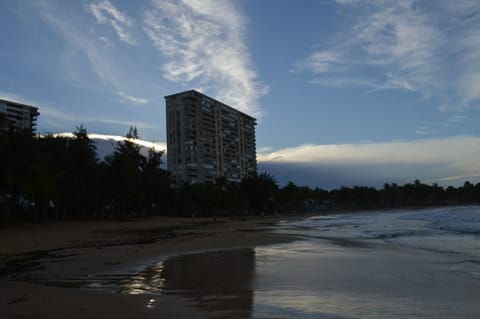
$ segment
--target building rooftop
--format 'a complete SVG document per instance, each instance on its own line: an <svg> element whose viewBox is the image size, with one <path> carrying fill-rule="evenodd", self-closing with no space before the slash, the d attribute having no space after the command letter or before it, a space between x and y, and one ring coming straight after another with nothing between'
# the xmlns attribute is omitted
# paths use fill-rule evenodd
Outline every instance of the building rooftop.
<svg viewBox="0 0 480 319"><path fill-rule="evenodd" d="M223 105L228 108L243 115L252 119L256 121L256 118L237 109L222 102L203 93L193 89L189 90L188 90L165 96L164 97L165 99L174 98L178 96L183 95L190 93L196 93L201 95L202 96L212 100Z"/></svg>
<svg viewBox="0 0 480 319"><path fill-rule="evenodd" d="M0 97L0 102L4 102L4 103L20 107L28 107L38 111L38 107L37 107L23 103L18 102L10 100L2 99Z"/></svg>

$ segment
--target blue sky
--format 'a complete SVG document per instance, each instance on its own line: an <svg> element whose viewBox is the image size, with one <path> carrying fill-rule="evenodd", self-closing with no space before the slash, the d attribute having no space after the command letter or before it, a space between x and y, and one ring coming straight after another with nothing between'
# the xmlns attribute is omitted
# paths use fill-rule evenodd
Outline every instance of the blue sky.
<svg viewBox="0 0 480 319"><path fill-rule="evenodd" d="M131 124L136 125L142 139L165 143L164 95L194 88L257 117L257 145L260 168L274 174L281 183L291 180L297 183L328 188L357 185L381 186L385 182L407 183L417 178L427 183L460 185L466 180L480 183L480 2L473 0L452 1L402 0L393 1L367 0L249 0L239 1L217 0L145 0L24 1L1 1L0 97L40 106L38 132L70 132L83 123L91 133L124 135Z"/></svg>

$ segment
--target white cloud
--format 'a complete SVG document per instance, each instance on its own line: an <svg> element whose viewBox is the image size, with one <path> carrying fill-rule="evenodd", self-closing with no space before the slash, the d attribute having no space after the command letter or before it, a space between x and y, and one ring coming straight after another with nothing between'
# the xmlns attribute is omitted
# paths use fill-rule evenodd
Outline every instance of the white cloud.
<svg viewBox="0 0 480 319"><path fill-rule="evenodd" d="M434 163L440 161L462 161L469 158L473 159L480 158L480 137L459 136L459 137L442 138L408 141L400 141L381 143L349 144L315 145L309 144L296 147L287 148L267 153L259 153L258 157L260 161L268 161L274 158L278 160L294 162L351 162L361 163L366 162L370 163L391 162L415 162ZM478 166L480 169L480 162Z"/></svg>
<svg viewBox="0 0 480 319"><path fill-rule="evenodd" d="M217 0L210 0L206 1L192 0L173 1L169 0L153 0L153 9L145 13L144 30L155 46L167 58L163 66L164 76L168 81L183 83L192 86L205 88L206 93L213 95L218 99L232 106L255 116L260 116L259 98L268 92L267 86L257 80L257 76L251 65L248 49L245 40L245 22L242 15L231 1Z"/></svg>
<svg viewBox="0 0 480 319"><path fill-rule="evenodd" d="M341 52L331 51L320 51L312 53L308 58L298 61L294 67L293 71L295 72L308 70L315 74L318 74L330 72L336 72L340 71L341 65L345 64L344 59Z"/></svg>
<svg viewBox="0 0 480 319"><path fill-rule="evenodd" d="M121 12L111 4L111 2L107 0L103 0L96 3L92 3L88 6L88 10L93 14L96 19L98 23L107 24L111 25L116 32L117 35L120 40L130 45L134 45L135 41L132 37L127 31L133 24L133 20L124 13Z"/></svg>
<svg viewBox="0 0 480 319"><path fill-rule="evenodd" d="M125 101L129 102L135 105L144 105L148 103L149 101L148 99L144 98L131 96L121 91L117 92L118 97L119 96Z"/></svg>
<svg viewBox="0 0 480 319"><path fill-rule="evenodd" d="M88 134L89 138L93 141L96 147L96 152L99 159L104 159L115 152L118 143L125 141L127 138L123 136L99 134L93 133ZM166 155L166 147L165 143L159 142L151 142L139 139L130 139L128 140L140 146L140 153L145 156L148 156L148 152L152 149L158 152L162 152ZM71 133L61 133L57 134L53 135L62 137L73 138L75 134ZM162 161L166 162L164 157Z"/></svg>
<svg viewBox="0 0 480 319"><path fill-rule="evenodd" d="M415 91L416 89L415 85L410 82L408 82L412 79L399 78L395 78L397 77L390 75L392 74L386 74L387 78L387 80L380 89L403 89L407 91Z"/></svg>
<svg viewBox="0 0 480 319"><path fill-rule="evenodd" d="M331 43L326 42L308 56L295 63L295 69L312 73L315 77L314 82L320 85L331 86L330 78L337 84L345 87L360 86L369 83L377 89L397 89L412 92L417 92L424 97L437 99L442 111L452 107L456 110L468 108L480 100L480 95L477 84L480 80L480 37L478 31L480 27L480 2L472 0L451 1L447 0L431 1L409 0L363 1L343 0L332 0L346 10L355 10L356 15L351 24L351 31L344 34L333 34ZM362 4L362 10L352 4Z"/></svg>
<svg viewBox="0 0 480 319"><path fill-rule="evenodd" d="M376 64L392 64L401 70L408 71L412 71L416 68L423 68L432 57L434 50L438 47L439 35L436 30L431 24L429 17L413 5L413 1L387 1L376 7L376 11L365 20L360 22L355 25L354 30L356 34L355 39L363 48L367 54L367 63Z"/></svg>
<svg viewBox="0 0 480 319"><path fill-rule="evenodd" d="M124 136L112 135L92 133L89 133L88 136L90 139L101 140L109 140L117 142L122 142L126 140L132 141L134 143L140 146L145 147L150 149L153 148L159 151L166 151L166 144L161 142L153 142L147 141L140 139L129 139ZM73 138L75 134L68 132L54 134L54 136Z"/></svg>
<svg viewBox="0 0 480 319"><path fill-rule="evenodd" d="M334 171L343 174L349 172L354 175L362 174L361 169L368 169L371 179L375 178L382 182L388 182L394 179L408 181L419 177L428 181L444 181L451 180L460 176L476 178L480 175L480 164L478 160L480 156L480 137L466 136L458 136L454 137L418 140L412 141L398 141L386 143L349 144L333 145L304 145L267 152L259 153L257 157L260 164L272 166L296 167L298 170L308 168L313 174L317 169L325 172Z"/></svg>

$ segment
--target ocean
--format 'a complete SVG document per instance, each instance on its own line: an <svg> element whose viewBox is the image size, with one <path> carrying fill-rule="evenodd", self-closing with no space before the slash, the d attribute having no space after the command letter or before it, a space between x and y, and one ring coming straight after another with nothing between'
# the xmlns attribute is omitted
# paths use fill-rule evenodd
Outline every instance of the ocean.
<svg viewBox="0 0 480 319"><path fill-rule="evenodd" d="M356 241L380 241L391 246L409 248L452 256L469 261L465 271L475 278L480 280L480 206L432 208L413 210L403 210L383 212L378 211L311 217L297 222L282 222L279 231L285 233L296 234L302 237L306 237L336 240L346 239Z"/></svg>
<svg viewBox="0 0 480 319"><path fill-rule="evenodd" d="M469 206L381 212L376 211L313 217L298 221L281 223L276 231L296 235L301 240L288 244L255 248L255 275L252 317L257 318L454 318L480 318L480 236L480 206Z"/></svg>

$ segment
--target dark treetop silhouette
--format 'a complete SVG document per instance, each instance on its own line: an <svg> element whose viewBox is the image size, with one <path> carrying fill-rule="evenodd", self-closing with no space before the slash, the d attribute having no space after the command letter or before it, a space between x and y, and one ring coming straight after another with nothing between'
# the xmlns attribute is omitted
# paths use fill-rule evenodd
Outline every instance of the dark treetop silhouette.
<svg viewBox="0 0 480 319"><path fill-rule="evenodd" d="M39 222L101 218L127 218L156 215L201 216L241 215L328 209L374 209L421 206L478 203L480 199L480 183L475 185L468 182L458 188L424 184L417 180L402 186L386 183L382 189L360 186L350 188L344 187L330 191L302 186L298 186L291 182L280 188L274 177L265 172L244 179L239 183L232 183L222 177L213 183L175 185L169 173L161 167L163 153L152 149L147 156L142 155L139 146L132 141L139 138L136 127L131 127L126 135L127 139L119 143L113 153L102 160L97 158L95 144L88 136L87 129L81 124L74 133L74 138L58 137L51 135L39 137L32 136L31 131L7 132L0 136L0 215L2 223L18 220Z"/></svg>

